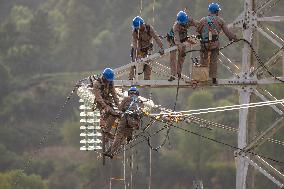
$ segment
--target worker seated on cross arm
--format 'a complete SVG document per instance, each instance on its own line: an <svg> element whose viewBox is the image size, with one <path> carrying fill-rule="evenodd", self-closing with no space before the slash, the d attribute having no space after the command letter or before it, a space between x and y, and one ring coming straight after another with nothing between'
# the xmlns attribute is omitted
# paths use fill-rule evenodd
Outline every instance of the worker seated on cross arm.
<svg viewBox="0 0 284 189"><path fill-rule="evenodd" d="M237 39L236 35L231 32L228 28L224 20L220 17L219 16L219 12L221 9L218 3L212 3L208 5L209 15L201 19L198 28L197 26L197 31L201 40L200 62L201 66L206 66L207 68L209 64L209 76L212 80L213 85L217 84L217 64L219 53L219 35L222 30L231 42L231 40L236 40L238 40Z"/></svg>
<svg viewBox="0 0 284 189"><path fill-rule="evenodd" d="M162 42L157 33L152 26L144 22L144 21L140 16L136 16L133 20L132 42L131 47L131 57L133 62L145 57L151 53L149 52L153 50L153 45L151 42L153 38L160 48L159 52L160 54L164 54L164 50ZM144 78L146 80L150 80L151 72L151 68L148 64L144 64L143 66ZM134 78L136 67L132 65L129 75L129 79L131 80Z"/></svg>
<svg viewBox="0 0 284 189"><path fill-rule="evenodd" d="M143 113L142 112L143 105L142 101L138 99L139 93L138 89L135 87L131 87L128 91L128 97L125 97L121 103L119 109L122 113L119 125L118 124L117 132L112 145L110 147L105 153L104 155L108 156L112 158L124 141L126 138L129 142L132 138L132 134L134 130L138 130L140 126Z"/></svg>
<svg viewBox="0 0 284 189"><path fill-rule="evenodd" d="M199 23L187 15L188 14L184 11L179 11L176 18L176 21L171 29L169 33L167 33L167 40L170 47L177 45L178 49L178 60L176 63L176 50L170 52L170 61L171 75L168 81L173 81L175 78L177 74L180 79L185 56L185 47L184 42L189 42L194 43L193 41L189 40L188 33L188 29L193 26L196 27Z"/></svg>
<svg viewBox="0 0 284 189"><path fill-rule="evenodd" d="M100 125L103 133L105 134L106 138L113 138L113 136L110 131L118 115L116 111L114 109L113 102L118 108L119 104L119 100L114 87L113 82L115 76L114 72L111 68L107 68L102 72L102 76L96 79L93 84L93 90L92 90L95 96L94 108L99 110L101 115Z"/></svg>

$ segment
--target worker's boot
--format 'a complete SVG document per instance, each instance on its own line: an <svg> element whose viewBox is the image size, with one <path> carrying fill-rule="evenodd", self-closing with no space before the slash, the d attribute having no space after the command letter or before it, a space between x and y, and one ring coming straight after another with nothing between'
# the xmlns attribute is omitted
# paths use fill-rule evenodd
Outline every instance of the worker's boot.
<svg viewBox="0 0 284 189"><path fill-rule="evenodd" d="M113 157L113 155L107 152L102 153L103 155L109 157L111 160Z"/></svg>
<svg viewBox="0 0 284 189"><path fill-rule="evenodd" d="M217 80L216 78L212 78L212 84L214 85L218 85Z"/></svg>
<svg viewBox="0 0 284 189"><path fill-rule="evenodd" d="M112 159L113 158L113 154L111 154L112 146L110 146L106 151L101 154L108 157L110 157Z"/></svg>
<svg viewBox="0 0 284 189"><path fill-rule="evenodd" d="M175 78L174 76L169 76L171 77L167 80L170 82L176 79Z"/></svg>

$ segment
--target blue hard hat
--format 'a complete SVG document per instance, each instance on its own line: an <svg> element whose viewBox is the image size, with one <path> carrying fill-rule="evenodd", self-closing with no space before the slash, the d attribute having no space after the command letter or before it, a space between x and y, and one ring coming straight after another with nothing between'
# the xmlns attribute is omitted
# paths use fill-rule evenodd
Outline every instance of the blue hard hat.
<svg viewBox="0 0 284 189"><path fill-rule="evenodd" d="M128 92L128 96L130 94L134 94L139 95L139 93L138 89L134 86L130 87L132 88L129 88Z"/></svg>
<svg viewBox="0 0 284 189"><path fill-rule="evenodd" d="M213 3L209 4L208 8L209 12L214 14L215 13L216 13L221 10L221 9L218 3Z"/></svg>
<svg viewBox="0 0 284 189"><path fill-rule="evenodd" d="M140 16L136 16L133 20L133 28L138 29L143 23L144 25L144 21Z"/></svg>
<svg viewBox="0 0 284 189"><path fill-rule="evenodd" d="M188 16L184 11L180 11L177 15L177 22L180 24L185 24L189 21L189 17Z"/></svg>
<svg viewBox="0 0 284 189"><path fill-rule="evenodd" d="M115 77L114 71L110 68L105 68L102 73L103 77L108 81L113 81Z"/></svg>

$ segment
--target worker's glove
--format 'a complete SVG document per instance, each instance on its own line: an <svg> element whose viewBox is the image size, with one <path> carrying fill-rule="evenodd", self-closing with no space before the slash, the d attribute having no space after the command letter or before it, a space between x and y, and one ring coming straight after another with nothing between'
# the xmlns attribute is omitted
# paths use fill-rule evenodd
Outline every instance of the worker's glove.
<svg viewBox="0 0 284 189"><path fill-rule="evenodd" d="M165 54L164 53L164 49L162 48L157 52L161 55Z"/></svg>
<svg viewBox="0 0 284 189"><path fill-rule="evenodd" d="M107 112L110 114L114 116L121 116L122 113L118 110L114 110L113 108L109 108L111 109Z"/></svg>

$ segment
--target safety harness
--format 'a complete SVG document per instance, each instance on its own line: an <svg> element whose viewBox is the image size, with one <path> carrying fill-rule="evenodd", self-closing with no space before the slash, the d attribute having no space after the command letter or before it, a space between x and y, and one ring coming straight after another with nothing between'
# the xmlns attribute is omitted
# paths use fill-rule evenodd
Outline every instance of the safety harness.
<svg viewBox="0 0 284 189"><path fill-rule="evenodd" d="M188 37L188 35L187 37L188 33L187 30L186 25L180 25L182 28L180 32L179 30L179 35L181 40L179 41L182 43L186 41ZM167 34L167 40L170 44L171 43L175 44L174 39L174 35L173 26Z"/></svg>
<svg viewBox="0 0 284 189"><path fill-rule="evenodd" d="M140 109L138 105L139 101L138 97L136 98L132 97L132 100L130 104L126 110L125 109L124 115L127 116L134 117L132 118L138 119L139 117L139 111ZM132 106L137 106L133 108L136 110L131 110Z"/></svg>
<svg viewBox="0 0 284 189"><path fill-rule="evenodd" d="M217 20L217 16L208 16L207 15L206 20L203 24L203 26L201 30L201 43L206 51L208 51L207 61L209 65L211 62L211 45L219 39L219 34L222 29L218 21Z"/></svg>
<svg viewBox="0 0 284 189"><path fill-rule="evenodd" d="M149 45L144 47L140 49L141 53L146 53L146 54L153 49L153 45L151 42ZM146 32L149 37L150 39L151 37L151 26L149 24L145 24L145 26ZM142 42L148 43L147 42L149 41L145 40L138 35L138 29L134 29L134 31L138 37L137 37L139 42L142 44Z"/></svg>
<svg viewBox="0 0 284 189"><path fill-rule="evenodd" d="M219 40L219 34L221 30L221 27L218 21L216 16L207 16L204 24L201 31L202 31L201 36L201 43L211 43Z"/></svg>
<svg viewBox="0 0 284 189"><path fill-rule="evenodd" d="M148 52L153 50L153 43L150 43L149 45L142 48L140 50L137 54L138 55L142 57L143 57L149 54L150 53ZM143 40L143 38L141 38L138 34L138 29L134 29L135 34L136 34L138 39L138 43L142 44L142 42L148 43L148 41L147 40ZM145 24L145 26L146 32L150 39L152 37L151 34L151 26L149 24ZM131 51L130 55L133 62L135 61L134 57L138 58L135 55L136 51L135 53L135 50L133 46L131 49ZM137 74L140 75L146 70L146 64L144 64L143 69L144 70L140 73ZM136 67L135 68L136 70Z"/></svg>
<svg viewBox="0 0 284 189"><path fill-rule="evenodd" d="M92 77L94 78L89 77L90 82L90 86L93 87L94 83L94 81L98 81L100 86L99 89L100 89L100 93L103 99L107 99L110 98L110 91L112 90L110 90L113 86L113 82L110 82L107 88L103 83L103 82L102 78L96 77ZM101 104L95 101L94 102L94 107L97 107L95 108L99 109L101 108ZM112 106L111 102L106 101L106 104Z"/></svg>

